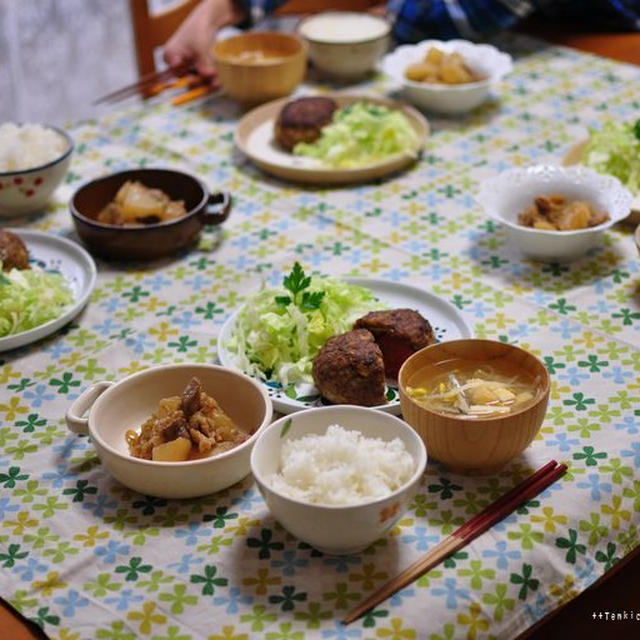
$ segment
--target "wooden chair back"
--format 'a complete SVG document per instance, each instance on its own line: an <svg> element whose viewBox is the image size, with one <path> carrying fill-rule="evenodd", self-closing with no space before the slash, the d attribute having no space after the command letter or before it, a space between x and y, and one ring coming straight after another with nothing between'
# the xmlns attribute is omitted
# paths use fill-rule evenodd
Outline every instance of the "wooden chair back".
<svg viewBox="0 0 640 640"><path fill-rule="evenodd" d="M130 10L134 35L138 72L140 77L156 71L154 55L156 48L163 45L171 36L197 4L200 0L185 0L171 6L167 9L156 13L151 13L148 0L129 0Z"/></svg>

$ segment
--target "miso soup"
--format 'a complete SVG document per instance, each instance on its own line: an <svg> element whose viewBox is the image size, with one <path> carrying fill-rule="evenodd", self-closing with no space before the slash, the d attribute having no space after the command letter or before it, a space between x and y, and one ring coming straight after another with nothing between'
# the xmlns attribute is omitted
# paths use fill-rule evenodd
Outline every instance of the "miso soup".
<svg viewBox="0 0 640 640"><path fill-rule="evenodd" d="M535 402L539 396L542 384L541 378L523 370L508 359L492 359L491 364L456 358L428 366L416 372L407 382L406 393L417 402L431 411L463 418L487 418L521 411Z"/></svg>

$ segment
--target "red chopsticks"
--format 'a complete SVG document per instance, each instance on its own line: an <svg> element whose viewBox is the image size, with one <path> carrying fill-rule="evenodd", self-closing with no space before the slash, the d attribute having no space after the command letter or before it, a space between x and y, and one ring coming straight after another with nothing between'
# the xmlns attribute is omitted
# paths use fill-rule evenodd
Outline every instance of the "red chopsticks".
<svg viewBox="0 0 640 640"><path fill-rule="evenodd" d="M345 625L350 623L425 573L476 538L507 516L521 505L537 495L561 477L567 471L567 466L552 460L518 485L477 514L437 545L421 558L383 586L348 613L342 621Z"/></svg>

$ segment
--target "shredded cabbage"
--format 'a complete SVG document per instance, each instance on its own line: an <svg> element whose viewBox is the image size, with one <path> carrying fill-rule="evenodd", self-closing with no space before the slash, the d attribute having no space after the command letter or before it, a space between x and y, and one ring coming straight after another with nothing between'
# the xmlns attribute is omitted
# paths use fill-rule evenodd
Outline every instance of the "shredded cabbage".
<svg viewBox="0 0 640 640"><path fill-rule="evenodd" d="M317 158L326 164L336 167L351 168L375 163L399 152L411 152L417 155L416 134L408 119L401 111L390 109L384 106L363 102L356 102L334 112L333 121L322 129L320 138L313 143L299 143L294 147L293 154Z"/></svg>
<svg viewBox="0 0 640 640"><path fill-rule="evenodd" d="M634 124L622 123L611 120L604 123L600 131L590 130L590 139L585 149L583 159L584 164L599 172L615 176L634 193L640 193L640 140L638 136L640 129L638 125L639 121Z"/></svg>
<svg viewBox="0 0 640 640"><path fill-rule="evenodd" d="M328 338L350 330L355 320L363 314L382 306L370 290L332 278L312 277L308 288L310 292L323 291L324 295L317 309L305 311L295 304L283 305L276 302L276 297L288 294L285 288L273 289L263 289L249 299L239 314L233 334L225 346L234 354L235 364L248 374L281 383L284 387L291 383L312 382L311 370L314 357Z"/></svg>
<svg viewBox="0 0 640 640"><path fill-rule="evenodd" d="M62 275L55 273L48 273L37 267L23 270L14 269L2 274L0 261L0 337L19 333L32 329L60 316L74 300L73 293Z"/></svg>

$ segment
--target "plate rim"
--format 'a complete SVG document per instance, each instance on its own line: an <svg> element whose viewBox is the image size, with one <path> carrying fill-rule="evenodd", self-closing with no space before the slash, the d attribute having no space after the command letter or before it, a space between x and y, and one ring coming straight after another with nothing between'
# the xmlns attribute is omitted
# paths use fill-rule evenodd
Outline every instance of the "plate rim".
<svg viewBox="0 0 640 640"><path fill-rule="evenodd" d="M248 148L248 139L252 132L275 114L288 102L297 98L291 96L271 101L254 108L243 116L238 123L234 135L234 144L252 163L268 173L294 182L320 184L347 184L361 182L385 176L401 169L416 161L423 149L431 129L429 122L425 116L412 106L398 102L382 95L336 91L320 94L319 97L333 98L339 104L349 104L359 101L368 101L402 111L406 115L419 137L414 154L407 151L398 152L384 160L367 166L351 168L313 167L293 167L263 159ZM315 97L315 94L306 94L298 97Z"/></svg>
<svg viewBox="0 0 640 640"><path fill-rule="evenodd" d="M455 317L456 323L462 334L459 339L465 339L473 336L473 332L457 307L449 301L438 295L421 289L416 285L379 278L370 278L354 276L341 278L350 283L368 286L363 283L379 283L385 286L390 284L398 288L412 290L440 304L451 314ZM239 314L246 304L246 302L236 308L229 316L220 329L216 343L218 360L222 365L247 374L227 358L228 351L223 345L223 335L227 333ZM311 408L306 406L300 405L270 397L274 410L284 414L289 414ZM400 416L401 410L400 403L392 404L378 405L370 408Z"/></svg>
<svg viewBox="0 0 640 640"><path fill-rule="evenodd" d="M0 337L0 353L10 351L37 341L50 335L65 325L78 315L87 304L97 282L97 268L95 262L91 256L83 247L69 239L62 236L42 231L23 228L14 228L9 229L21 238L29 249L29 239L34 238L49 243L59 244L69 252L75 253L78 258L77 263L82 265L84 270L89 276L88 282L75 302L64 314L32 329L15 334Z"/></svg>

